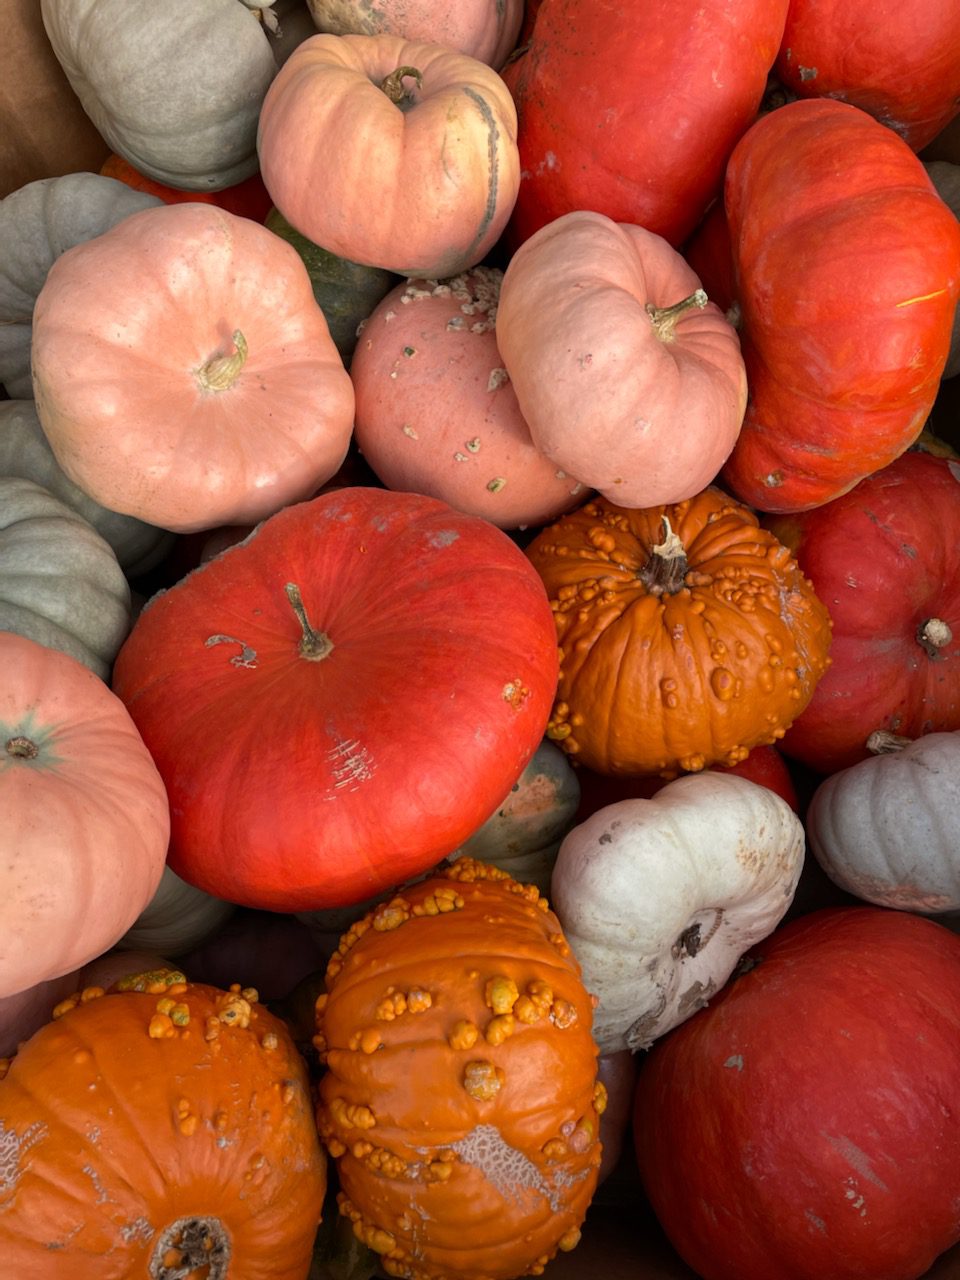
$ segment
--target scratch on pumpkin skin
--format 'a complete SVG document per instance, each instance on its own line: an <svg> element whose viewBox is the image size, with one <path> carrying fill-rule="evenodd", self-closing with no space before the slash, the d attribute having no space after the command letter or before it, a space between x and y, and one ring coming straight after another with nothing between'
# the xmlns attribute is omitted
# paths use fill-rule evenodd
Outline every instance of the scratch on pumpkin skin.
<svg viewBox="0 0 960 1280"><path fill-rule="evenodd" d="M327 759L331 762L335 790L346 789L350 791L356 790L359 785L373 776L375 770L375 766L366 747L361 746L356 739L338 741L327 753Z"/></svg>
<svg viewBox="0 0 960 1280"><path fill-rule="evenodd" d="M946 293L946 289L943 288L924 295L919 295L902 301L896 304L896 309L898 309L913 305L917 303L930 300L942 296Z"/></svg>
<svg viewBox="0 0 960 1280"><path fill-rule="evenodd" d="M239 639L222 634L217 634L206 638L205 647L211 647L222 643L239 645L241 653L230 658L229 663L237 668L254 669L257 665L257 655L256 651Z"/></svg>

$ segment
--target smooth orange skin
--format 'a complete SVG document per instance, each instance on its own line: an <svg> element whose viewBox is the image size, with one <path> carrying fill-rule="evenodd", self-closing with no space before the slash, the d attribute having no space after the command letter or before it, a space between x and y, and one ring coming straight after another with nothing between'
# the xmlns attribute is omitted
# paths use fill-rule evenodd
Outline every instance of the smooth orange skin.
<svg viewBox="0 0 960 1280"><path fill-rule="evenodd" d="M0 1254L13 1276L47 1276L52 1269L75 1280L130 1280L144 1275L163 1230L173 1221L192 1216L219 1218L231 1238L230 1280L288 1280L306 1275L326 1187L326 1162L316 1133L306 1069L283 1023L253 1003L248 1027L220 1025L216 1039L205 1039L208 1021L222 1006L225 992L191 983L171 997L189 1008L190 1023L164 1039L148 1033L161 995L147 991L112 992L82 1003L41 1029L22 1046L0 1086L0 1122L5 1133L17 1135L17 1162L0 1198Z"/></svg>
<svg viewBox="0 0 960 1280"><path fill-rule="evenodd" d="M515 202L519 181L515 106L506 85L488 65L441 45L408 41L396 36L316 35L297 47L270 86L260 116L258 144L262 176L278 210L301 234L339 257L406 276L445 278L478 263L497 242ZM411 75L402 82L408 102L396 106L378 85L400 67L415 67L423 76L419 88Z"/></svg>

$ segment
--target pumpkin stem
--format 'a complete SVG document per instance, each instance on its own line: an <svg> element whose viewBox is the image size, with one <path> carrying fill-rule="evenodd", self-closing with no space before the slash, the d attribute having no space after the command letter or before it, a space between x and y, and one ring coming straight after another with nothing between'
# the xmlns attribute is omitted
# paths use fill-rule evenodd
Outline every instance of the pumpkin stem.
<svg viewBox="0 0 960 1280"><path fill-rule="evenodd" d="M151 1280L184 1280L190 1276L202 1274L208 1280L225 1280L230 1271L232 1252L230 1237L219 1218L197 1216L178 1219L161 1232L157 1238L147 1266L147 1274Z"/></svg>
<svg viewBox="0 0 960 1280"><path fill-rule="evenodd" d="M652 547L650 556L638 574L650 595L674 594L684 586L684 581L688 568L688 563L683 542L679 536L673 531L668 518L664 515L662 519L664 541Z"/></svg>
<svg viewBox="0 0 960 1280"><path fill-rule="evenodd" d="M399 105L408 96L403 86L403 79L410 77L414 78L418 89L422 88L422 73L415 67L404 65L394 70L380 82L379 87L394 104Z"/></svg>
<svg viewBox="0 0 960 1280"><path fill-rule="evenodd" d="M936 617L925 620L918 629L916 638L928 657L932 659L939 657L939 651L951 642L953 638L952 630L947 623Z"/></svg>
<svg viewBox="0 0 960 1280"><path fill-rule="evenodd" d="M9 756L19 759L35 759L39 753L39 749L33 741L24 736L14 736L5 743L5 750Z"/></svg>
<svg viewBox="0 0 960 1280"><path fill-rule="evenodd" d="M232 354L213 357L197 371L196 377L202 389L206 391L221 392L230 388L238 377L245 363L248 353L248 345L241 330L235 330L231 336L236 349Z"/></svg>
<svg viewBox="0 0 960 1280"><path fill-rule="evenodd" d="M299 647L300 656L312 661L318 661L327 657L334 647L326 633L316 631L309 622L298 586L293 583L286 583L285 592L302 629L302 635Z"/></svg>
<svg viewBox="0 0 960 1280"><path fill-rule="evenodd" d="M884 730L876 730L869 735L865 744L867 750L874 755L894 753L910 745L913 739Z"/></svg>
<svg viewBox="0 0 960 1280"><path fill-rule="evenodd" d="M676 303L666 307L660 308L651 303L646 303L646 309L658 338L664 342L672 342L675 338L675 329L678 319L688 310L694 307L701 309L708 304L708 296L702 288L698 288L694 293Z"/></svg>

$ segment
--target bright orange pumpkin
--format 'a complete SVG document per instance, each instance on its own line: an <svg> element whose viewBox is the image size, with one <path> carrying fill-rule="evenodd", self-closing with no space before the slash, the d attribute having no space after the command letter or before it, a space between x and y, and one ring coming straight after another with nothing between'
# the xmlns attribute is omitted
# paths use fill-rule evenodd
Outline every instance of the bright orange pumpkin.
<svg viewBox="0 0 960 1280"><path fill-rule="evenodd" d="M753 512L713 487L686 502L641 510L625 509L598 497L539 533L526 550L545 585L557 623L560 663L557 697L546 734L583 764L601 774L672 774L740 763L754 746L776 742L806 706L827 666L832 621L787 548L760 526Z"/></svg>

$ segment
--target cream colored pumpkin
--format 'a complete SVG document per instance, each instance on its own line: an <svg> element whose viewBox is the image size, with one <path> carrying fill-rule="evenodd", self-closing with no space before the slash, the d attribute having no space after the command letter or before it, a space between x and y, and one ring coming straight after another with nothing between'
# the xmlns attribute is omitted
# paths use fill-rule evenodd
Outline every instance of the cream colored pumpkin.
<svg viewBox="0 0 960 1280"><path fill-rule="evenodd" d="M65 474L101 504L174 532L189 532L224 524L253 523L312 494L341 465L353 431L353 387L315 299L306 267L294 249L263 226L208 204L185 203L150 209L127 218L110 231L63 254L51 268L34 311L33 364L36 404L42 427Z"/></svg>
<svg viewBox="0 0 960 1280"><path fill-rule="evenodd" d="M120 947L158 952L165 955L180 955L203 942L234 912L236 906L189 885L165 865L160 882L153 897L118 943Z"/></svg>
<svg viewBox="0 0 960 1280"><path fill-rule="evenodd" d="M644 1048L692 1015L726 982L742 954L776 927L792 901L803 863L805 831L788 803L769 789L732 774L707 772L677 778L650 799L626 799L599 810L567 834L560 847L551 882L551 901L581 967L587 988L598 998L593 1034L602 1053Z"/></svg>
<svg viewBox="0 0 960 1280"><path fill-rule="evenodd" d="M34 482L16 477L0 478L0 631L11 632L70 655L105 680L131 625L131 599L128 583L110 546L83 517Z"/></svg>
<svg viewBox="0 0 960 1280"><path fill-rule="evenodd" d="M883 732L872 734L867 746L878 753L822 780L807 808L806 821L809 847L831 880L851 895L880 906L929 914L960 911L960 731L931 733L912 741Z"/></svg>

